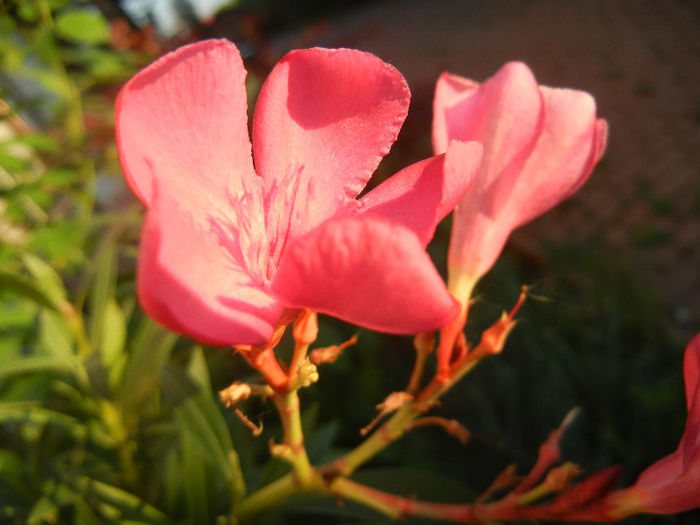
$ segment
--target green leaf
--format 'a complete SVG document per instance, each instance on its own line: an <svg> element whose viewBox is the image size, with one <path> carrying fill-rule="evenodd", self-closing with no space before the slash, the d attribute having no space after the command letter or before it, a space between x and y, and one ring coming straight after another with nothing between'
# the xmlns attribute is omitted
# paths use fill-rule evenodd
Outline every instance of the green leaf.
<svg viewBox="0 0 700 525"><path fill-rule="evenodd" d="M89 227L87 223L63 220L52 224L48 224L33 232L33 236L26 248L35 253L42 253L53 265L62 266L69 262L80 262L85 258L81 249Z"/></svg>
<svg viewBox="0 0 700 525"><path fill-rule="evenodd" d="M107 303L104 313L104 319L101 340L101 350L102 360L104 364L108 369L110 384L114 387L119 381L123 369L127 362L128 357L124 352L126 336L126 320L116 300L112 299Z"/></svg>
<svg viewBox="0 0 700 525"><path fill-rule="evenodd" d="M87 372L83 364L74 351L74 340L69 329L66 325L63 319L50 310L42 309L39 316L39 341L42 348L49 352L50 356L54 357L64 362L67 368L72 369L74 376L79 382L79 384L84 386L88 384L89 380Z"/></svg>
<svg viewBox="0 0 700 525"><path fill-rule="evenodd" d="M18 156L0 151L0 166L10 172L15 172L24 171L28 169L30 165L30 161L26 159L18 157Z"/></svg>
<svg viewBox="0 0 700 525"><path fill-rule="evenodd" d="M110 38L110 31L108 23L100 13L94 10L88 9L78 9L61 13L57 18L55 26L58 36L70 42L88 44L98 44L107 43Z"/></svg>
<svg viewBox="0 0 700 525"><path fill-rule="evenodd" d="M93 443L104 448L110 448L114 446L114 438L95 425L89 428L78 419L74 417L30 403L18 403L0 403L0 422L15 421L40 427L50 424L60 428L77 441L83 441L88 436Z"/></svg>
<svg viewBox="0 0 700 525"><path fill-rule="evenodd" d="M27 519L27 524L30 525L46 523L57 523L59 510L58 506L48 497L46 496L40 498L32 508Z"/></svg>
<svg viewBox="0 0 700 525"><path fill-rule="evenodd" d="M163 372L163 390L167 398L176 405L175 414L180 427L192 433L203 452L219 470L219 475L225 479L229 487L229 492L234 500L240 498L245 492L245 486L240 467L238 456L234 449L223 418L209 391L204 392L191 383L193 381L174 367L166 367Z"/></svg>
<svg viewBox="0 0 700 525"><path fill-rule="evenodd" d="M39 11L35 2L20 2L18 6L16 11L18 18L24 22L32 24L38 22L40 15Z"/></svg>
<svg viewBox="0 0 700 525"><path fill-rule="evenodd" d="M14 138L10 143L26 144L37 150L44 152L54 153L59 151L59 147L56 141L51 137L46 134L38 132L32 132L30 134Z"/></svg>
<svg viewBox="0 0 700 525"><path fill-rule="evenodd" d="M18 294L38 304L52 309L56 309L54 302L38 284L22 276L6 270L0 269L0 286L4 290L9 290Z"/></svg>
<svg viewBox="0 0 700 525"><path fill-rule="evenodd" d="M61 359L54 356L43 356L36 355L32 356L4 360L0 365L0 381L1 381L13 376L39 372L73 372L73 366L69 363Z"/></svg>
<svg viewBox="0 0 700 525"><path fill-rule="evenodd" d="M84 493L88 493L97 499L102 503L111 507L120 513L119 520L122 524L125 520L142 522L152 524L170 524L171 522L165 514L139 497L118 487L87 477L83 477L76 480L75 485L75 490Z"/></svg>
<svg viewBox="0 0 700 525"><path fill-rule="evenodd" d="M198 446L196 436L191 433L187 427L180 432L180 449L182 457L182 462L180 474L187 508L187 516L196 523L210 523L211 510L209 506L209 491L205 466L205 459L202 455L202 447Z"/></svg>
<svg viewBox="0 0 700 525"><path fill-rule="evenodd" d="M10 476L15 478L19 478L24 474L26 467L24 460L14 451L5 449L0 449L0 476L6 477Z"/></svg>
<svg viewBox="0 0 700 525"><path fill-rule="evenodd" d="M90 318L88 328L89 338L92 346L101 350L103 346L105 332L106 312L108 303L112 300L116 281L117 265L117 255L116 246L112 243L105 245L104 249L99 251L95 265L95 272L90 291Z"/></svg>
<svg viewBox="0 0 700 525"><path fill-rule="evenodd" d="M67 292L59 275L53 268L41 259L29 253L23 253L21 256L25 266L35 280L43 295L48 298L56 310L64 313L68 310L72 310L71 306L67 301Z"/></svg>
<svg viewBox="0 0 700 525"><path fill-rule="evenodd" d="M60 317L53 312L47 309L42 309L39 316L39 339L41 347L48 351L50 355L68 363L75 360L75 354L72 345L73 341L68 330Z"/></svg>
<svg viewBox="0 0 700 525"><path fill-rule="evenodd" d="M155 398L158 392L163 367L169 358L177 338L175 334L168 332L147 318L144 318L131 349L131 356L125 368L119 399L123 414L130 415L136 420L145 404Z"/></svg>

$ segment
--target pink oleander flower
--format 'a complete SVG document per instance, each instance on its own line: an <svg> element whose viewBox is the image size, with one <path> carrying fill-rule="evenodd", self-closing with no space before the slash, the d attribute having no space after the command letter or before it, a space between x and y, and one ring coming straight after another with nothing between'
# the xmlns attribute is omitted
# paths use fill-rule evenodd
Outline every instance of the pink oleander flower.
<svg viewBox="0 0 700 525"><path fill-rule="evenodd" d="M252 126L252 150L248 132L246 74L237 47L225 40L208 40L180 48L150 65L125 84L117 100L116 125L120 160L129 186L148 208L141 237L137 277L138 294L145 311L167 328L212 345L263 344L270 340L278 326L289 321L301 307L315 310L373 329L395 333L413 333L435 329L452 318L458 309L424 250L436 225L464 194L481 160L480 144L455 143L445 154L421 161L401 171L361 198L356 199L384 155L389 151L406 116L410 94L404 79L394 68L369 54L349 49L313 49L291 52L277 64L260 90Z"/></svg>
<svg viewBox="0 0 700 525"><path fill-rule="evenodd" d="M491 78L481 84L455 75L444 73L437 82L434 101L433 146L436 153L444 153L453 140L481 142L484 147L484 158L479 172L472 186L455 210L448 260L448 288L465 305L474 285L493 265L512 230L543 213L576 191L585 181L604 151L607 132L606 121L596 118L595 100L586 92L539 86L529 68L524 63L510 62L505 65Z"/></svg>
<svg viewBox="0 0 700 525"><path fill-rule="evenodd" d="M613 493L608 497L607 514L621 519L634 513L643 512L659 514L670 514L700 508L700 333L690 341L685 351L684 367L685 390L688 414L684 432L676 451L653 464L642 472L633 486Z"/></svg>

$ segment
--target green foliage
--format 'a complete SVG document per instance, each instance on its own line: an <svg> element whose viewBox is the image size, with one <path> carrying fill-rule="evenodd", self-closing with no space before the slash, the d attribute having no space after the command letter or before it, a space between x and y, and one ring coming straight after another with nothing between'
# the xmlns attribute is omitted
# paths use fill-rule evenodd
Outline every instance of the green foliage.
<svg viewBox="0 0 700 525"><path fill-rule="evenodd" d="M246 490L229 430L212 391L202 350L188 346L150 321L135 307L132 256L140 213L132 205L114 209L96 200L97 173L120 180L112 136L113 91L101 87L127 77L147 56L111 48L109 22L95 9L80 1L12 1L0 11L0 88L0 305L0 523L170 523L184 519L205 523L230 513L232 502ZM96 142L101 134L111 138Z"/></svg>
<svg viewBox="0 0 700 525"><path fill-rule="evenodd" d="M58 37L74 43L95 44L103 44L108 42L110 37L110 31L108 23L102 15L97 11L89 9L75 9L61 12L56 19L55 28Z"/></svg>

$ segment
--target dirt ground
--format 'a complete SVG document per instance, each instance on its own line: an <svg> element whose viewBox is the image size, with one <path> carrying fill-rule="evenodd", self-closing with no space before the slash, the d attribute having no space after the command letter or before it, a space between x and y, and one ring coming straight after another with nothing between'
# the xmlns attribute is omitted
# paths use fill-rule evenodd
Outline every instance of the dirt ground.
<svg viewBox="0 0 700 525"><path fill-rule="evenodd" d="M327 31L313 43L328 46L348 46L370 51L395 65L406 76L414 96L404 141L414 128L426 135L434 82L443 69L481 81L494 73L506 60L525 60L542 84L583 89L595 95L600 115L608 120L611 129L607 153L584 188L569 201L516 233L515 243L535 246L548 239L563 239L583 243L602 243L610 250L620 250L635 259L669 303L664 315L683 331L696 331L700 324L700 3L689 0L584 0L483 0L397 0L372 3L332 21ZM428 136L420 137L417 158L426 153Z"/></svg>

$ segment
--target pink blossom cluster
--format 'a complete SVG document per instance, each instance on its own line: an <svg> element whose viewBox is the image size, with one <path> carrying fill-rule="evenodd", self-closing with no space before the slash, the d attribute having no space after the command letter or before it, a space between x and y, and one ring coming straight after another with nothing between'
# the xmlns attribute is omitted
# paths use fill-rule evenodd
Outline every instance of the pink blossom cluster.
<svg viewBox="0 0 700 525"><path fill-rule="evenodd" d="M606 147L607 125L597 117L594 98L582 91L539 86L526 64L510 62L482 84L445 72L437 82L432 133L435 156L410 165L363 195L364 187L396 139L408 111L410 91L398 70L369 53L346 49L310 49L290 52L276 65L260 89L249 134L245 68L236 46L226 40L208 40L186 46L162 57L130 80L119 94L116 119L119 154L127 183L148 209L142 231L137 280L139 299L145 311L165 327L207 344L228 347L240 345L267 347L282 327L306 310L321 312L373 330L401 334L432 332L463 316L475 284L494 264L512 230L540 215L576 191L584 183ZM632 488L611 493L603 506L583 519L616 519L637 511L676 512L696 507L700 501L700 335L687 348L685 365L688 423L678 451L647 469ZM448 259L448 281L446 285L424 250L440 221L455 209Z"/></svg>

